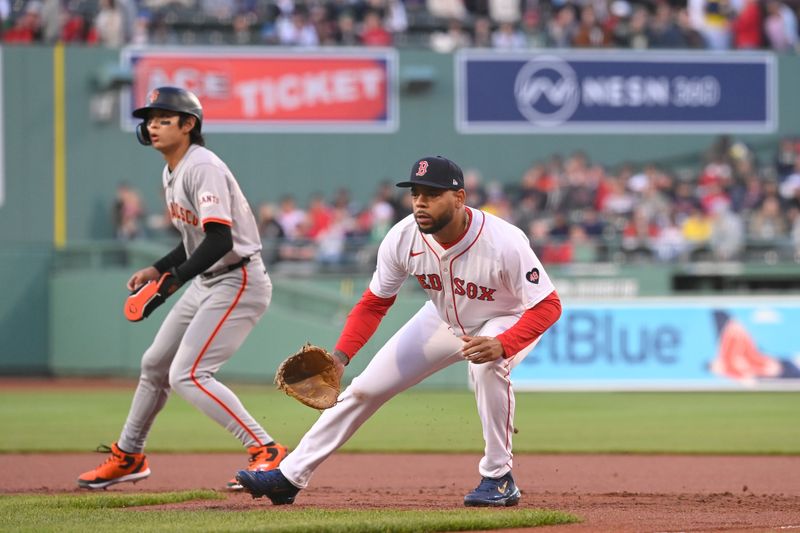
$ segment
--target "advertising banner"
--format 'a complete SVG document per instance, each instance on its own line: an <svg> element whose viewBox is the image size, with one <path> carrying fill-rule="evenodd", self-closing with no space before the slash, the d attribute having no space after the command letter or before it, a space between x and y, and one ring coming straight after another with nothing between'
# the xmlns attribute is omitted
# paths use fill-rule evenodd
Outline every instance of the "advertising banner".
<svg viewBox="0 0 800 533"><path fill-rule="evenodd" d="M719 54L696 52L662 54L657 52L526 52L498 54L486 51L464 50L456 55L456 128L461 133L747 133L767 133L776 131L777 88L775 57L768 53Z"/></svg>
<svg viewBox="0 0 800 533"><path fill-rule="evenodd" d="M590 389L641 390L654 389L687 390L760 388L767 389L800 389L800 302L764 302L732 305L730 300L719 299L696 304L642 303L597 306L583 305L566 306L560 320L543 335L538 345L512 372L514 385L522 389Z"/></svg>
<svg viewBox="0 0 800 533"><path fill-rule="evenodd" d="M396 51L387 49L364 49L306 52L272 48L231 47L214 49L182 48L167 49L129 48L122 51L122 63L133 73L133 84L121 107L123 125L133 129L136 121L129 116L133 109L144 105L146 96L151 89L167 85L179 86L192 91L200 98L204 109L204 130L216 131L353 132L388 133L397 130Z"/></svg>

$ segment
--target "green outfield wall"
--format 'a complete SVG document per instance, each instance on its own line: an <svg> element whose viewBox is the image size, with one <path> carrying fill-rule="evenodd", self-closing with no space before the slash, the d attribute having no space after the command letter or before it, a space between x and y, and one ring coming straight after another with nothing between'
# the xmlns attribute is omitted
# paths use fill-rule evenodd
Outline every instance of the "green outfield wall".
<svg viewBox="0 0 800 533"><path fill-rule="evenodd" d="M127 293L124 288L130 272L118 269L72 270L55 274L50 280L49 343L49 372L55 375L138 376L140 360L173 302L169 301L146 320L138 323L126 322L121 309ZM335 343L348 312L366 286L368 277L353 278L345 277L314 282L286 279L274 283L273 299L270 308L240 349L221 371L220 376L241 381L271 383L278 364L307 341L329 347ZM374 336L347 368L347 375L352 377L361 371L378 348L417 311L424 301L423 293L410 287L401 293ZM424 383L427 387L463 387L466 383L466 368L461 364L434 375ZM75 309L75 302L80 302L79 309Z"/></svg>
<svg viewBox="0 0 800 533"><path fill-rule="evenodd" d="M0 171L0 273L5 281L0 306L0 373L51 373L106 372L135 374L138 358L154 332L155 322L132 326L121 322L121 288L128 273L99 265L64 265L64 252L113 236L111 209L117 184L125 180L140 189L150 214L162 211L160 173L163 162L155 151L139 146L132 132L122 131L114 108L117 99L103 100L101 89L119 64L119 52L91 47L66 47L62 54L49 46L2 46L2 167ZM460 135L454 130L454 57L420 50L399 51L400 89L414 72L428 73L433 84L425 91L399 91L399 130L390 134L293 134L289 133L209 134L207 144L228 162L253 205L291 193L303 202L312 191L329 195L341 187L349 187L357 201L367 202L381 180L404 178L411 162L423 154L440 153L481 172L486 181L516 182L532 162L555 154L583 150L594 160L607 164L654 161L690 166L698 163L697 154L711 145L717 135ZM297 293L277 283L273 308L229 369L232 374L250 375L251 363L268 368L304 339L331 344L340 325L341 315L325 312L320 317L307 309L297 309ZM672 293L674 278L672 268L648 266L588 268L579 266L557 272L566 291L585 297L623 297ZM779 86L778 127L774 133L736 137L750 142L768 161L779 137L800 133L800 108L793 102L800 82L800 56L777 57ZM382 331L391 332L418 306L412 297L407 307L399 301ZM57 158L58 122L59 102L63 102L64 158ZM63 222L55 215L58 199L55 185L63 175ZM339 294L328 304L338 308L354 301L360 290L339 300ZM63 227L66 248L55 254L56 227ZM780 277L792 276L797 267L778 267ZM380 332L369 346L376 347L385 339ZM332 284L357 285L354 281L336 280ZM57 82L63 66L63 91ZM699 290L716 290L713 284Z"/></svg>
<svg viewBox="0 0 800 533"><path fill-rule="evenodd" d="M452 55L412 50L399 52L400 87L416 71L431 74L432 86L423 92L399 91L399 130L390 134L210 133L207 143L231 166L252 204L277 200L282 194L295 194L302 202L315 190L329 195L342 186L350 187L357 201L368 201L380 180L404 178L412 161L427 153L444 153L468 168L478 169L487 181L517 182L530 163L554 154L583 150L594 160L611 165L623 162L672 161L681 164L696 163L696 154L711 145L716 135L615 135L460 135L454 130L454 67ZM139 146L132 133L121 130L118 115L112 111L110 120L100 120L97 110L108 103L98 99L98 89L119 62L118 52L99 48L67 47L64 54L65 155L67 241L113 237L110 212L116 185L125 180L139 187L152 213L160 209L160 172L163 162L155 151ZM0 208L0 241L4 246L22 242L53 242L54 118L54 63L59 62L52 46L8 47L2 48L3 127L5 132L4 203ZM800 84L800 56L778 57L779 98L778 129L774 134L739 136L770 155L778 136L800 133L800 107L795 105L796 89Z"/></svg>

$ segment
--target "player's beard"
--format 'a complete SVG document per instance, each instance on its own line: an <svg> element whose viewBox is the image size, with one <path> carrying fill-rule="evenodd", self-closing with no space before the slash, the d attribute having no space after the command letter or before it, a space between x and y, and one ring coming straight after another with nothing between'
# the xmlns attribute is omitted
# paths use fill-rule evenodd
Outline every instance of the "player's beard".
<svg viewBox="0 0 800 533"><path fill-rule="evenodd" d="M417 222L418 227L421 232L425 234L435 234L443 229L452 221L454 216L454 212L446 212L439 217L435 218L431 216L431 226L423 227Z"/></svg>

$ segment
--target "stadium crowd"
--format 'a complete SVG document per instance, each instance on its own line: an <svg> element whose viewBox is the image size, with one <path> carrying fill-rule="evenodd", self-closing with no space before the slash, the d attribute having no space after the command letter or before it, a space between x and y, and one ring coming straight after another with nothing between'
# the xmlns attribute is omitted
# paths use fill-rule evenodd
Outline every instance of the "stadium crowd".
<svg viewBox="0 0 800 533"><path fill-rule="evenodd" d="M502 176L483 176L477 168L464 170L469 205L488 211L514 223L527 233L536 252L546 265L596 261L627 262L752 261L771 263L782 261L800 262L800 139L786 138L777 145L773 161L758 162L754 149L723 135L705 153L701 164L676 171L650 163L638 168L627 163L613 169L592 161L581 151L564 157L555 154L526 168L517 179L504 180ZM371 269L378 244L392 225L411 212L410 195L389 182L381 182L370 200L362 205L354 201L348 188L341 188L328 197L318 192L301 204L300 199L288 195L276 201L265 201L255 208L264 246L264 257L270 264L281 263L296 269L300 264L338 269ZM152 237L172 229L166 214L157 213L148 217L136 191L122 184L115 207L118 238Z"/></svg>
<svg viewBox="0 0 800 533"><path fill-rule="evenodd" d="M304 2L293 0L0 0L0 18L3 43L65 43L120 47L124 45L219 44L254 44L308 47L323 46L427 46L444 53L467 46L503 49L520 49L540 47L658 49L770 49L781 52L795 52L798 48L797 0L309 0Z"/></svg>

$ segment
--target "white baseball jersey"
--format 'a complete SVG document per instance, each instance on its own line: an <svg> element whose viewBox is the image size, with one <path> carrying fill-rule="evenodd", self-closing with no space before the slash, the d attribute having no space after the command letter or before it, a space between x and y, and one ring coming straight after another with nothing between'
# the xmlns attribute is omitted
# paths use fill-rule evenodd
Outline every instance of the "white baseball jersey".
<svg viewBox="0 0 800 533"><path fill-rule="evenodd" d="M202 226L208 222L216 222L231 226L233 249L207 270L213 272L225 265L236 263L242 258L250 257L261 251L261 243L255 218L249 205L232 173L224 162L211 151L194 143L171 173L166 165L162 173L168 209L174 226L180 231L186 251L187 257L191 256L206 236Z"/></svg>
<svg viewBox="0 0 800 533"><path fill-rule="evenodd" d="M489 320L500 316L519 315L545 298L554 290L554 286L531 247L528 239L520 229L496 216L467 207L471 215L467 232L459 241L446 250L432 236L421 233L412 214L394 226L385 237L379 249L376 269L369 287L374 295L385 298L395 295L409 275L414 276L433 302L440 317L456 335L471 335Z"/></svg>

